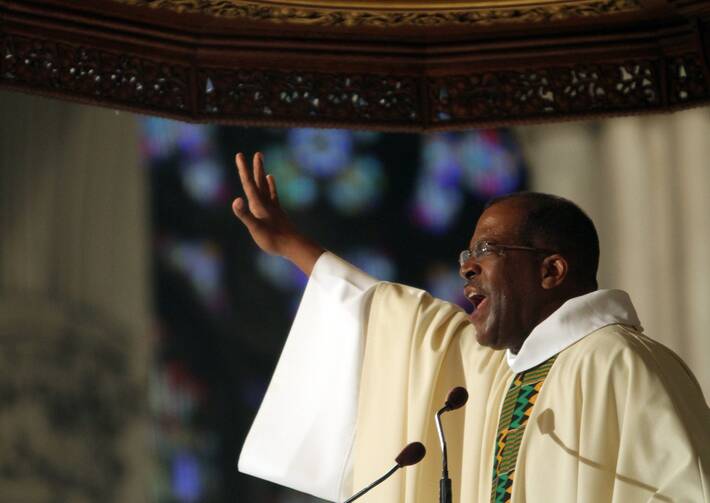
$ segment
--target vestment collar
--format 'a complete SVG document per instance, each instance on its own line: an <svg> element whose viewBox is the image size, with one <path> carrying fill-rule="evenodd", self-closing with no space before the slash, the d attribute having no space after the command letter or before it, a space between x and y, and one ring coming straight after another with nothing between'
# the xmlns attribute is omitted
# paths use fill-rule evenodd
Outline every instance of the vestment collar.
<svg viewBox="0 0 710 503"><path fill-rule="evenodd" d="M507 350L507 362L513 372L517 373L522 372L538 365L599 328L613 324L631 325L641 331L641 325L636 312L628 294L621 290L599 290L568 300L547 318L536 326L524 342L519 352L515 354Z"/></svg>

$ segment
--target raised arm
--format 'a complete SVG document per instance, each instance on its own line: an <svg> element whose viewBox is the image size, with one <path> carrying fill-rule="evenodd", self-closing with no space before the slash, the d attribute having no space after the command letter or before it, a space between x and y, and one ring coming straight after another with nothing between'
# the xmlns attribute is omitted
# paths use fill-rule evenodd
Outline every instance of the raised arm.
<svg viewBox="0 0 710 503"><path fill-rule="evenodd" d="M253 168L250 169L243 154L238 152L235 159L240 179L246 198L238 197L232 203L233 212L246 227L255 243L266 253L281 256L291 261L309 277L317 260L325 250L320 246L297 231L285 212L280 206L274 176L265 174L262 154L257 152L253 158Z"/></svg>
<svg viewBox="0 0 710 503"><path fill-rule="evenodd" d="M257 152L250 170L242 154L236 155L236 163L246 198L236 198L233 203L234 212L247 228L257 245L266 252L286 257L310 276L295 318L267 391L241 451L238 468L242 472L332 501L342 501L352 494L352 457L365 336L364 329L375 279L320 247L297 231L279 204L274 178L264 174L262 157Z"/></svg>

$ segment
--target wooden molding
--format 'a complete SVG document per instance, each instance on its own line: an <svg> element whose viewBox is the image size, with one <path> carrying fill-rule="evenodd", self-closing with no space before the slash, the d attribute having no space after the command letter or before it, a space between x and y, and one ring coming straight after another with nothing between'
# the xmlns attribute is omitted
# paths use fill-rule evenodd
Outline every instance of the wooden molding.
<svg viewBox="0 0 710 503"><path fill-rule="evenodd" d="M710 102L710 73L708 63L710 1L610 0L591 1L501 2L499 8L488 2L457 1L438 11L415 2L381 3L370 9L366 0L340 2L334 8L316 0L305 6L291 2L203 0L0 0L0 87L196 122L282 126L325 126L401 131L431 131L622 114L669 111Z"/></svg>

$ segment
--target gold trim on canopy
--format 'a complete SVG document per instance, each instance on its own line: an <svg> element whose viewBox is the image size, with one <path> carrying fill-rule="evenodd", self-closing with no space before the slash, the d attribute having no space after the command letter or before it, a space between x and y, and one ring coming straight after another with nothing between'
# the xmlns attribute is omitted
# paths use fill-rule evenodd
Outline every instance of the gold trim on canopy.
<svg viewBox="0 0 710 503"><path fill-rule="evenodd" d="M167 9L181 13L198 13L221 18L243 18L251 20L298 24L329 26L370 26L384 28L395 26L472 25L492 25L506 23L539 23L577 18L595 17L637 11L641 8L639 0L539 1L503 1L499 2L451 1L445 3L388 1L376 2L363 0L331 2L316 0L305 2L286 0L279 2L264 1L216 0L112 0L120 3L158 9Z"/></svg>

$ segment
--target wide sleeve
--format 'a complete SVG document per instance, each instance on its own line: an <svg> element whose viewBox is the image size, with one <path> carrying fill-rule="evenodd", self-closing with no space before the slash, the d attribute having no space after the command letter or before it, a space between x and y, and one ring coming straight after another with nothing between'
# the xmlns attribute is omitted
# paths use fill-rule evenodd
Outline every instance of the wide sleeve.
<svg viewBox="0 0 710 503"><path fill-rule="evenodd" d="M376 280L332 254L324 253L317 262L310 278L283 350L260 408L245 441L237 468L242 472L334 502L351 493L351 451L354 437L364 345L364 321L368 315L370 297Z"/></svg>

